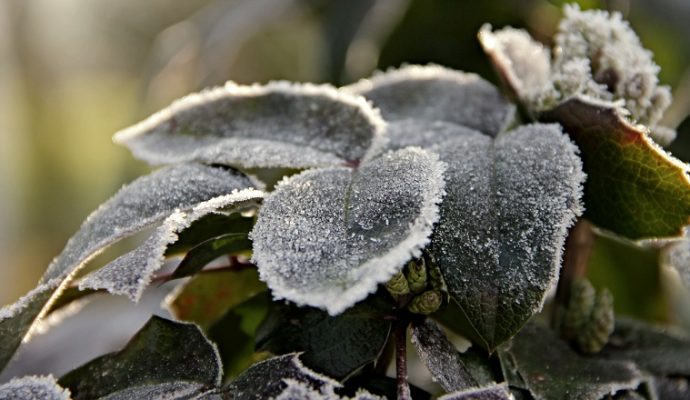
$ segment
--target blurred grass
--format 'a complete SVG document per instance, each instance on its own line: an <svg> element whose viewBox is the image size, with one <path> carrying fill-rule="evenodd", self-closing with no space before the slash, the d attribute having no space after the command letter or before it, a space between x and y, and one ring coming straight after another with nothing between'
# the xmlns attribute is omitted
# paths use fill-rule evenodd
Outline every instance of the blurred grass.
<svg viewBox="0 0 690 400"><path fill-rule="evenodd" d="M435 63L476 72L493 81L494 76L476 41L476 31L486 21L497 27L508 25L526 28L541 40L548 40L558 21L563 1L381 0L205 0L201 1L165 0L7 0L0 3L0 255L0 304L8 303L32 288L47 265L86 216L124 183L147 171L148 167L133 159L126 150L112 144L111 135L185 94L229 79L244 83L283 79L302 81L348 83L370 74L373 69L409 63ZM675 86L690 71L690 44L684 20L677 15L688 8L675 0L654 1L630 0L606 1L580 0L582 8L600 7L618 9L625 13L662 68L662 81ZM690 161L690 123L684 123L675 152Z"/></svg>

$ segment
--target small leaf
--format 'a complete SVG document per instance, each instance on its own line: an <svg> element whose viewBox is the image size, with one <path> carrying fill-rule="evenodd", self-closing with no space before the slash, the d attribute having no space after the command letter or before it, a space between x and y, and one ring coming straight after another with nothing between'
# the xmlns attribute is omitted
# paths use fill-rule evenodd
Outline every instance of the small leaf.
<svg viewBox="0 0 690 400"><path fill-rule="evenodd" d="M59 380L60 384L70 389L75 400L95 398L131 387L161 383L181 381L199 382L210 387L221 385L222 369L216 347L206 339L200 329L194 325L175 322L154 316L130 341L121 351L99 357L68 373Z"/></svg>
<svg viewBox="0 0 690 400"><path fill-rule="evenodd" d="M210 213L218 212L224 208L231 207L247 202L251 203L263 197L263 192L252 189L247 189L220 196L198 204L189 212L176 211L138 248L118 258L104 267L89 274L80 281L79 289L107 289L110 293L127 295L132 301L138 301L145 289L149 284L154 273L163 266L167 246L177 240L179 233L188 227L195 221Z"/></svg>
<svg viewBox="0 0 690 400"><path fill-rule="evenodd" d="M257 349L261 351L270 351L276 354L282 354L297 351L305 352L299 357L303 363L310 368L340 380L345 379L363 366L376 360L382 352L388 338L391 327L391 321L387 320L384 312L391 309L392 305L377 299L359 303L337 316L331 318L326 312L316 309L285 306L276 308L263 323L257 335Z"/></svg>
<svg viewBox="0 0 690 400"><path fill-rule="evenodd" d="M265 284L259 281L257 270L252 269L234 269L219 271L210 271L196 275L169 295L166 301L166 306L176 319L193 322L206 329L210 327L219 320L231 309L259 293L266 290Z"/></svg>
<svg viewBox="0 0 690 400"><path fill-rule="evenodd" d="M456 71L435 65L422 66L412 65L374 75L371 79L365 79L345 89L363 95L374 103L376 107L380 108L384 118L388 121L396 121L410 118L432 122L441 121L456 124L480 131L488 135L494 136L505 129L512 121L514 116L514 108L494 86L482 79L478 75Z"/></svg>
<svg viewBox="0 0 690 400"><path fill-rule="evenodd" d="M182 381L178 382L170 382L155 384L136 386L115 392L101 398L101 400L121 400L144 399L177 400L190 400L195 399L207 389L205 385L197 382L189 382Z"/></svg>
<svg viewBox="0 0 690 400"><path fill-rule="evenodd" d="M377 112L364 99L340 91L328 85L294 84L286 82L273 82L263 86L243 86L228 82L225 86L208 90L185 97L140 123L116 134L115 141L127 145L137 157L153 164L161 164L197 161L212 164L236 165L247 168L258 167L279 167L298 168L339 165L349 161L362 159L369 151L373 154L384 142L383 131L384 123Z"/></svg>
<svg viewBox="0 0 690 400"><path fill-rule="evenodd" d="M434 322L426 318L423 322L412 324L411 336L411 340L420 358L431 373L434 381L438 383L448 392L469 388L477 385L477 383L466 368L459 355L458 351Z"/></svg>
<svg viewBox="0 0 690 400"><path fill-rule="evenodd" d="M333 168L307 171L285 180L266 198L251 236L254 242L253 260L258 266L261 278L267 283L276 299L287 299L301 305L308 305L325 309L332 315L338 314L375 291L378 285L387 281L413 256L419 256L422 247L428 243L432 226L438 217L438 205L443 194L443 166L434 154L417 148L409 148L386 154L360 166L357 170L345 168Z"/></svg>
<svg viewBox="0 0 690 400"><path fill-rule="evenodd" d="M512 400L513 398L506 384L493 384L486 387L472 388L458 391L444 395L438 398L438 400Z"/></svg>
<svg viewBox="0 0 690 400"><path fill-rule="evenodd" d="M162 169L140 178L120 190L116 195L93 212L79 230L68 242L64 250L52 263L36 288L17 302L0 310L0 369L5 366L35 321L42 313L48 311L46 304L49 303L58 288L66 286L73 275L87 262L104 248L118 241L185 209L190 209L199 203L234 191L252 186L251 181L239 172L195 164L185 164Z"/></svg>
<svg viewBox="0 0 690 400"><path fill-rule="evenodd" d="M296 354L289 354L268 359L255 364L222 389L233 399L241 400L273 398L281 394L288 386L287 382L298 382L312 390L319 391L323 396L334 395L334 389L341 386L338 382L328 377L315 373L303 365Z"/></svg>
<svg viewBox="0 0 690 400"><path fill-rule="evenodd" d="M584 177L576 148L557 125L532 124L498 136L495 140L489 137L475 136L448 141L435 147L443 161L447 162L447 193L441 208L441 220L435 230L430 250L442 272L450 293L472 325L480 345L488 349L493 349L516 333L525 322L542 307L546 294L556 283L567 229L581 212L579 200Z"/></svg>
<svg viewBox="0 0 690 400"><path fill-rule="evenodd" d="M0 384L0 399L7 400L71 400L70 394L69 390L64 389L60 387L52 376L26 376L28 377L16 378L4 384Z"/></svg>
<svg viewBox="0 0 690 400"><path fill-rule="evenodd" d="M192 248L183 259L172 274L171 279L176 279L193 275L203 269L210 262L221 256L235 253L243 251L251 250L252 243L248 240L247 234L239 233L228 233L207 240Z"/></svg>
<svg viewBox="0 0 690 400"><path fill-rule="evenodd" d="M638 239L681 236L684 227L690 223L690 182L688 167L679 160L667 153L651 140L642 126L634 126L627 122L615 108L579 97L574 97L541 116L544 120L560 122L581 150L584 169L588 177L585 187L584 199L587 209L585 216L597 225L632 239Z"/></svg>
<svg viewBox="0 0 690 400"><path fill-rule="evenodd" d="M204 241L224 234L228 232L235 232L250 233L254 223L254 218L244 216L240 213L220 214L215 213L207 215L192 223L192 225L180 233L176 242L168 246L165 256L187 252L193 247ZM260 204L256 203L257 209ZM258 201L263 199L255 199Z"/></svg>
<svg viewBox="0 0 690 400"><path fill-rule="evenodd" d="M536 324L527 324L514 338L509 347L499 353L504 369L509 369L505 375L509 380L510 385L529 390L536 400L558 399L597 400L608 394L627 389L634 390L640 385L645 377L632 363L619 361L597 359L589 357L581 357L551 331ZM519 378L517 382L510 379Z"/></svg>

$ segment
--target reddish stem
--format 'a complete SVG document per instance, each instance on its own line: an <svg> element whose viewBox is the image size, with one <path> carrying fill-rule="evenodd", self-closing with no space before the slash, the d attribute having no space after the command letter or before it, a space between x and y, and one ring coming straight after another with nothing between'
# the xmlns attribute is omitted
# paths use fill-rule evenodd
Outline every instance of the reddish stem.
<svg viewBox="0 0 690 400"><path fill-rule="evenodd" d="M406 358L407 344L406 336L408 323L407 319L401 319L396 324L394 328L396 355L396 366L397 388L397 396L398 400L411 400L411 395L407 373L407 362Z"/></svg>

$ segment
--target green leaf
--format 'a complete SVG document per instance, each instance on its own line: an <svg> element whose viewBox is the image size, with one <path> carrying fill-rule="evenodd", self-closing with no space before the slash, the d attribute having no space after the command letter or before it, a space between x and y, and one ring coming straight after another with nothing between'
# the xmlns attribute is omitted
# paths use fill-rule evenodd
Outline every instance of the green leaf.
<svg viewBox="0 0 690 400"><path fill-rule="evenodd" d="M466 389L447 394L438 398L438 400L511 400L514 398L510 393L507 384L493 384L488 386L475 388Z"/></svg>
<svg viewBox="0 0 690 400"><path fill-rule="evenodd" d="M433 224L438 219L438 205L443 194L443 165L435 154L416 148L409 148L385 154L369 162L362 163L358 169L336 168L310 170L284 180L265 200L251 235L253 242L253 260L259 268L261 279L267 283L276 299L287 299L299 305L308 305L325 309L332 315L340 313L375 291L378 285L386 282L428 243Z"/></svg>
<svg viewBox="0 0 690 400"><path fill-rule="evenodd" d="M59 288L65 287L80 268L104 248L143 229L174 216L177 221L185 211L193 209L200 204L238 190L251 187L252 183L247 177L236 171L195 164L187 164L165 168L138 179L126 186L89 216L80 229L68 242L64 250L49 266L38 287L14 304L0 310L0 368L4 367L37 318L44 312L48 311L46 306ZM156 260L146 267L134 270L145 280L133 282L135 288L139 288L153 272L161 260Z"/></svg>
<svg viewBox="0 0 690 400"><path fill-rule="evenodd" d="M499 354L509 385L529 390L536 400L560 399L565 400L598 400L607 395L622 390L635 390L646 378L631 362L599 359L580 356L550 330L533 323L526 326L514 337L508 348L500 350Z"/></svg>
<svg viewBox="0 0 690 400"><path fill-rule="evenodd" d="M311 308L300 308L288 306L277 307L263 323L258 333L256 346L258 350L281 354L298 351L305 352L299 357L307 367L340 380L344 380L365 365L373 362L380 356L387 341L391 327L391 321L386 318L386 312L392 310L392 304L379 299L375 298L357 304L336 317L330 317L326 312Z"/></svg>
<svg viewBox="0 0 690 400"><path fill-rule="evenodd" d="M557 125L532 124L500 135L495 139L479 135L447 141L434 148L448 165L446 176L447 192L441 207L441 219L434 231L430 251L442 272L450 294L464 313L456 317L470 321L474 333L467 336L478 339L481 346L490 350L514 335L530 317L540 310L547 293L556 283L561 262L561 255L568 228L581 212L580 198L583 175L577 149Z"/></svg>
<svg viewBox="0 0 690 400"><path fill-rule="evenodd" d="M607 357L635 362L640 368L658 376L679 376L690 377L690 337L683 333L659 326L650 325L641 321L617 318L615 330L602 354Z"/></svg>
<svg viewBox="0 0 690 400"><path fill-rule="evenodd" d="M178 381L180 382L170 382L155 384L136 386L108 394L99 400L122 400L143 399L176 400L186 400L199 399L196 397L209 389L203 384L196 382Z"/></svg>
<svg viewBox="0 0 690 400"><path fill-rule="evenodd" d="M340 91L329 85L295 84L284 82L273 82L263 86L244 86L229 82L223 87L218 87L187 96L138 124L116 134L115 141L128 146L135 156L153 164L163 164L195 161L211 164L235 165L246 168L259 167L279 167L298 168L339 165L364 158L367 152L374 154L383 144L384 123L377 112L363 98Z"/></svg>
<svg viewBox="0 0 690 400"><path fill-rule="evenodd" d="M420 358L430 372L435 382L439 383L447 392L457 391L461 389L465 389L476 386L477 383L466 368L459 355L458 351L434 322L429 319L426 319L420 322L413 323L411 331L411 340Z"/></svg>
<svg viewBox="0 0 690 400"><path fill-rule="evenodd" d="M222 368L216 347L206 339L200 329L194 325L175 322L154 316L130 341L121 351L99 357L68 373L59 380L60 384L70 389L75 400L94 398L134 386L180 381L190 381L202 383L210 387L219 385L222 377Z"/></svg>
<svg viewBox="0 0 690 400"><path fill-rule="evenodd" d="M70 391L60 387L52 376L29 376L25 377L13 379L6 383L0 385L0 399L7 400L71 400Z"/></svg>
<svg viewBox="0 0 690 400"><path fill-rule="evenodd" d="M206 330L223 317L228 311L261 292L266 290L265 284L260 281L256 269L251 268L247 269L236 269L203 272L193 277L170 296L166 304L171 313L176 319L194 322Z"/></svg>
<svg viewBox="0 0 690 400"><path fill-rule="evenodd" d="M250 217L244 217L241 213L221 214L214 213L205 216L194 222L189 227L178 234L178 240L166 248L166 256L181 253L185 253L195 246L204 241L229 232L250 232L254 223L254 218Z"/></svg>
<svg viewBox="0 0 690 400"><path fill-rule="evenodd" d="M218 347L219 353L224 366L226 379L234 377L246 369L253 363L267 357L268 353L255 353L255 345L257 333L260 324L266 317L272 304L269 293L265 291L254 296L229 310L223 317L208 329L208 336Z"/></svg>
<svg viewBox="0 0 690 400"><path fill-rule="evenodd" d="M363 95L370 100L380 109L386 121L396 121L408 119L423 120L431 122L440 121L467 127L494 136L505 129L513 120L515 108L501 94L495 87L477 75L454 70L435 65L422 66L418 65L409 65L398 69L394 69L374 75L344 89Z"/></svg>
<svg viewBox="0 0 690 400"><path fill-rule="evenodd" d="M560 123L580 148L585 171L588 177L585 186L586 217L600 227L633 239L640 239L679 236L683 234L683 228L690 223L690 182L687 165L667 153L652 141L643 126L635 126L626 121L615 108L579 97L575 97L561 104L552 110L542 114L541 119Z"/></svg>
<svg viewBox="0 0 690 400"><path fill-rule="evenodd" d="M244 251L251 250L251 242L244 233L228 233L207 240L192 248L183 259L172 274L171 279L176 279L193 275L203 269L210 262L223 255L233 254Z"/></svg>

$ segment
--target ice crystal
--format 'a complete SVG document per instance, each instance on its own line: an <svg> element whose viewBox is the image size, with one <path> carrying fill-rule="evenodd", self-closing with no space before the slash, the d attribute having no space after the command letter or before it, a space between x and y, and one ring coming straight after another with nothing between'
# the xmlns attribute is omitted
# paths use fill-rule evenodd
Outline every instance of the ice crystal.
<svg viewBox="0 0 690 400"><path fill-rule="evenodd" d="M0 385L0 399L5 400L71 400L70 391L59 387L55 379L51 376L26 376L28 377L17 378L13 379L7 383Z"/></svg>

